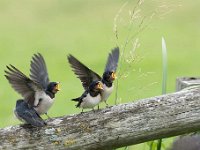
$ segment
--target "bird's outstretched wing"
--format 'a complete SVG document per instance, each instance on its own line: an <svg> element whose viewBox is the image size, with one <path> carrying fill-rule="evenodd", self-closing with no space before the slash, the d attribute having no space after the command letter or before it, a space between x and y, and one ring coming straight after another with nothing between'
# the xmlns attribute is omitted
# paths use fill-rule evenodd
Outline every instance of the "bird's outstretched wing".
<svg viewBox="0 0 200 150"><path fill-rule="evenodd" d="M23 119L26 123L30 124L35 127L41 127L45 125L46 125L45 121L39 116L34 108L29 108L27 103L23 100L18 100L16 104L15 114L16 112L17 114L17 116L21 118L19 119Z"/></svg>
<svg viewBox="0 0 200 150"><path fill-rule="evenodd" d="M43 57L39 52L38 54L34 54L34 56L32 58L30 72L30 78L34 81L39 84L44 88L42 89L46 89L49 83L49 78L46 65Z"/></svg>
<svg viewBox="0 0 200 150"><path fill-rule="evenodd" d="M89 86L93 81L97 81L101 80L101 77L96 73L90 69L86 66L73 56L71 55L68 56L68 61L70 64L72 68L72 69L74 72L78 77L80 79L85 90L87 90Z"/></svg>
<svg viewBox="0 0 200 150"><path fill-rule="evenodd" d="M18 93L22 95L27 103L31 106L35 105L34 104L35 97L34 96L35 92L40 90L43 88L29 78L16 68L12 65L9 66L7 66L7 69L9 70L5 70L6 75L5 76L11 85Z"/></svg>
<svg viewBox="0 0 200 150"><path fill-rule="evenodd" d="M116 72L118 64L119 56L119 47L114 48L111 52L110 54L109 52L109 54L106 65L105 70L105 72L110 71L115 71Z"/></svg>

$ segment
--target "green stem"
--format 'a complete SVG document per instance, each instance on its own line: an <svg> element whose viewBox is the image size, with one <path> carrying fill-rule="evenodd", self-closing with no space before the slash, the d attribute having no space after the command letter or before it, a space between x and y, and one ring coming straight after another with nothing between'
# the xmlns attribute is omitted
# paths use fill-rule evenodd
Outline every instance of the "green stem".
<svg viewBox="0 0 200 150"><path fill-rule="evenodd" d="M163 62L163 68L162 66L163 70L162 73L163 71L162 80L162 94L166 94L167 80L167 52L166 43L163 37L162 38L162 52L163 60L162 58ZM157 150L161 150L162 140L163 139L159 139L158 142L157 146Z"/></svg>
<svg viewBox="0 0 200 150"><path fill-rule="evenodd" d="M163 139L159 139L158 142L157 146L157 150L161 150L162 140Z"/></svg>
<svg viewBox="0 0 200 150"><path fill-rule="evenodd" d="M154 141L151 141L150 148L150 150L153 150L153 147Z"/></svg>

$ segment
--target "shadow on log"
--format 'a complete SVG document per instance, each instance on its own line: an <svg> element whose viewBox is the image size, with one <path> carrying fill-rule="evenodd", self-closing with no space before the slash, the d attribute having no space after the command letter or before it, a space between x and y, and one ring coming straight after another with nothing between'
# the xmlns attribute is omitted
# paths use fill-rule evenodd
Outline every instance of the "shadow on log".
<svg viewBox="0 0 200 150"><path fill-rule="evenodd" d="M152 140L169 137L192 132L196 131L200 129L200 89L196 87L170 94L139 100L137 102L122 104L111 107L94 112L92 111L81 114L59 117L48 121L48 126L41 128L35 128L15 126L0 129L0 149L12 149L13 147L17 149L71 149L105 149L103 150L117 148L129 145L141 143Z"/></svg>

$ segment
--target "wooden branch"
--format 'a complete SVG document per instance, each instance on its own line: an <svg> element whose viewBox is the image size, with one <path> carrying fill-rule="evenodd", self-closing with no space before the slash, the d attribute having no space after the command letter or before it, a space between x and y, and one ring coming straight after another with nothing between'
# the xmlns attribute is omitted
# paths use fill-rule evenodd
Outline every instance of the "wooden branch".
<svg viewBox="0 0 200 150"><path fill-rule="evenodd" d="M16 126L8 127L0 130L0 149L10 149L14 148L19 149L27 149L25 148L34 149L76 149L112 149L157 139L169 137L196 131L200 129L200 88L193 88L195 89L184 90L171 94L139 100L137 102L118 105L94 112L92 111L85 113L61 117L48 121L48 126L41 128L27 128Z"/></svg>

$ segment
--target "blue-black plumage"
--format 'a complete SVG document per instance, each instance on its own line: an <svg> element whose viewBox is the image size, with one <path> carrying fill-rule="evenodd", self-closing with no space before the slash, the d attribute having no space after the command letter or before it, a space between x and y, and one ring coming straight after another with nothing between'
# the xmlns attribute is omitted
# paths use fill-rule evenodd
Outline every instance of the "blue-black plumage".
<svg viewBox="0 0 200 150"><path fill-rule="evenodd" d="M74 72L78 77L81 81L83 86L86 91L88 90L88 88L93 81L100 81L102 82L103 90L101 90L101 101L103 101L108 105L106 102L106 101L114 89L113 82L116 78L116 72L118 64L119 58L119 47L115 47L109 54L105 68L104 72L101 78L101 76L100 76L95 72L86 66L76 58L74 56L70 55L68 57L68 61L70 64Z"/></svg>
<svg viewBox="0 0 200 150"><path fill-rule="evenodd" d="M17 99L16 106L16 107L14 111L15 114L18 119L27 124L30 124L35 127L41 127L46 125L45 121L39 116L35 109L29 107L28 103L22 99L18 100Z"/></svg>
<svg viewBox="0 0 200 150"><path fill-rule="evenodd" d="M35 109L38 115L47 114L47 112L53 104L55 95L60 89L59 84L59 82L50 82L46 66L46 64L43 57L39 52L38 54L34 54L34 56L32 57L30 73L30 78L28 77L15 67L12 65L7 66L7 70L5 70L6 75L5 76L13 88L20 94L21 94L25 101L31 109Z"/></svg>

